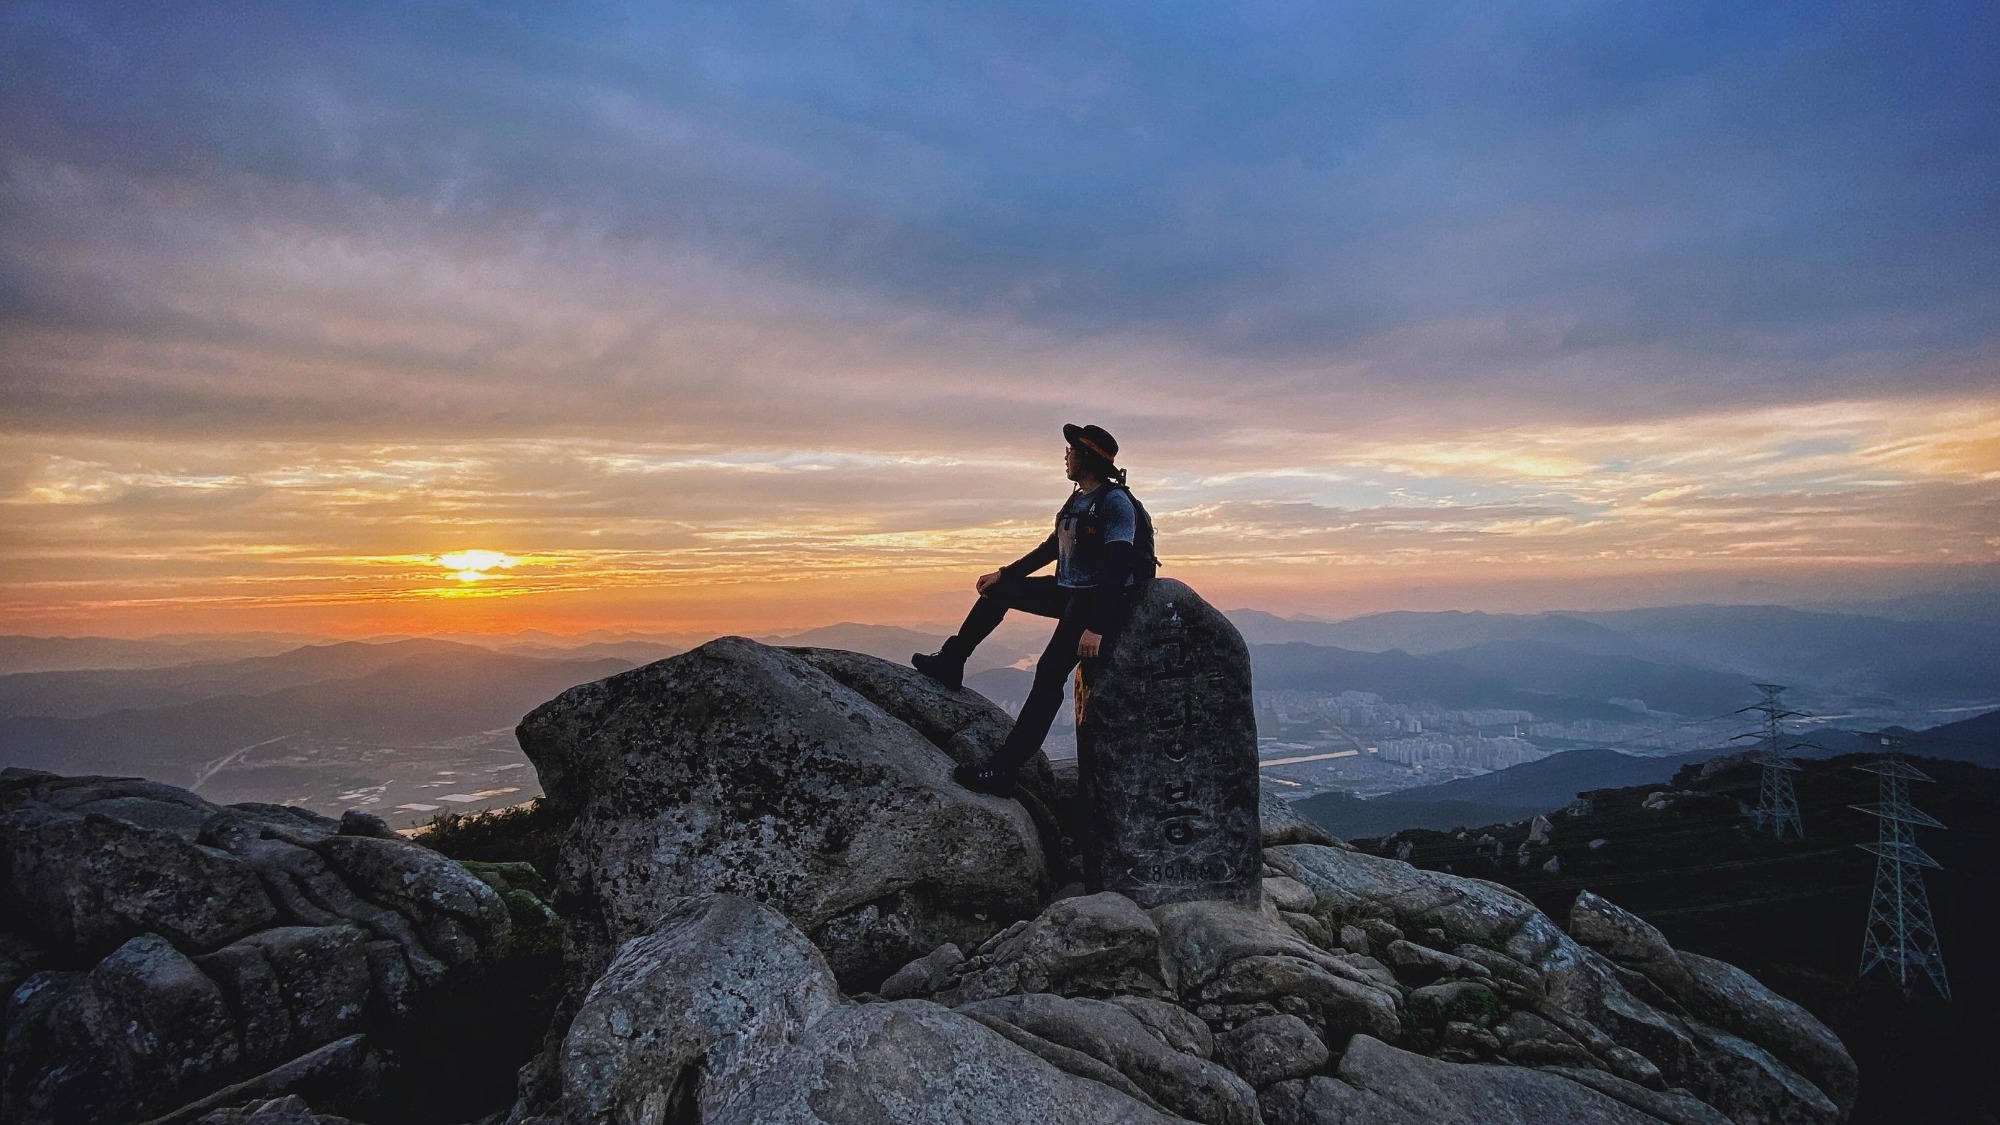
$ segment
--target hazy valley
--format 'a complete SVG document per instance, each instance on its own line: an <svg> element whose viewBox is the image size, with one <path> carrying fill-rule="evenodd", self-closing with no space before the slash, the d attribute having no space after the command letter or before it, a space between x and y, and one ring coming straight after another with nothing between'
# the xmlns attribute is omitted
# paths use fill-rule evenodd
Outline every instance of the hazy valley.
<svg viewBox="0 0 2000 1125"><path fill-rule="evenodd" d="M1664 779L1686 761L1739 748L1756 681L1790 683L1787 701L1813 715L1798 724L1805 756L1861 750L1853 731L1898 725L1917 730L2000 708L2000 628L1976 617L1931 621L1760 606L1693 606L1599 614L1390 613L1331 622L1239 610L1230 614L1251 645L1266 782L1343 830L1442 827L1466 811L1550 808L1580 789ZM526 801L541 791L512 734L516 720L555 692L686 650L707 637L522 634L335 642L272 634L154 639L0 637L0 763L74 773L137 774L187 786L214 800L295 803L329 814L364 807L399 825ZM1019 709L1043 637L1035 622L1008 622L974 659L967 683L1010 711ZM846 623L762 640L852 649L897 661L937 645L940 632ZM1067 707L1046 747L1054 758L1075 753ZM1926 752L1994 765L1977 740Z"/></svg>

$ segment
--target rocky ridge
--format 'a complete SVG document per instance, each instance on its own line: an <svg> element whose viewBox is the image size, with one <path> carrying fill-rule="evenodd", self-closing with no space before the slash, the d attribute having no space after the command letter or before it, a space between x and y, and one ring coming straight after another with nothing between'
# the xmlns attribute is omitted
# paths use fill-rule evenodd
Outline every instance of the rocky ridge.
<svg viewBox="0 0 2000 1125"><path fill-rule="evenodd" d="M0 1119L19 1123L190 1119L234 1099L309 1091L334 1104L362 1103L378 1086L383 1055L438 987L507 944L514 926L502 895L463 866L400 838L375 817L353 812L338 821L280 805L215 805L181 789L132 778L69 777L12 769L0 774L0 858L6 922L0 925L0 985L9 995L0 1076Z"/></svg>
<svg viewBox="0 0 2000 1125"><path fill-rule="evenodd" d="M723 640L684 656L688 667L627 674L530 716L523 738L608 838L627 838L619 819L688 818L748 864L711 887L681 875L686 837L655 828L647 838L673 885L644 893L618 885L602 975L584 958L572 966L596 981L525 1080L512 1120L523 1125L596 1120L853 1122L1084 1119L1294 1123L1441 1120L1664 1122L1840 1122L1853 1099L1853 1066L1818 1022L1739 973L1724 987L1692 984L1711 967L1640 933L1644 924L1594 896L1580 902L1567 930L1508 889L1355 852L1287 815L1265 825L1262 890L1255 904L1195 900L1151 907L1069 882L1033 908L1018 905L1074 871L1082 825L1069 768L1037 780L1032 803L1052 810L1056 831L939 783L952 762L988 752L1005 728L968 693L944 691L903 668L846 655L844 678L823 675L824 655ZM922 851L856 847L856 862L800 846L791 815L858 817ZM608 888L587 836L571 836L562 886L597 904ZM794 811L758 788L805 776L835 783L815 794L843 811ZM749 681L813 717L747 711L734 684ZM827 926L828 903L874 905L865 925ZM804 897L770 876L813 864L817 885ZM754 772L702 757L718 745L760 761ZM999 893L939 893L977 878ZM836 761L903 770L893 781ZM673 1063L632 1051L673 1043ZM953 859L979 855L980 876L960 872ZM628 803L632 791L682 802ZM948 837L932 817L954 809ZM1034 852L1052 834L1064 853Z"/></svg>
<svg viewBox="0 0 2000 1125"><path fill-rule="evenodd" d="M525 719L520 734L567 829L553 903L568 918L568 997L500 1122L1155 1122L1266 1123L1543 1122L1841 1122L1853 1100L1854 1066L1831 1032L1739 970L1675 950L1649 926L1595 895L1581 896L1563 926L1507 888L1357 852L1266 803L1260 880L1254 902L1184 901L1152 906L1082 887L1075 777L1038 761L1020 802L971 794L950 783L950 766L992 752L1008 719L981 698L858 654L779 649L729 637L666 661L571 690ZM328 1082L223 1086L257 1071L245 1053L347 1052L365 1061L378 1028L393 1026L392 984L478 963L506 938L509 901L463 867L416 847L274 809L220 809L165 787L38 776L7 780L8 894L36 903L18 967L7 1020L8 1097L72 1090L49 1061L81 1041L145 1092L99 1120L313 1121L350 1103L367 1065ZM56 860L30 854L115 831L174 873L158 895L66 888ZM254 965L310 937L330 952L292 959L295 980L359 1005L245 1004ZM179 1032L151 1054L89 1037L116 1005ZM36 973L60 942L66 967Z"/></svg>

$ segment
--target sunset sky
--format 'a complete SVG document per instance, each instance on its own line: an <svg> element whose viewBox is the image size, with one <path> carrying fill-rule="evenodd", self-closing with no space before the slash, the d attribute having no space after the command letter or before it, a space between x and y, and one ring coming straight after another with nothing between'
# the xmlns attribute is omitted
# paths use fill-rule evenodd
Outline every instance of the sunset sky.
<svg viewBox="0 0 2000 1125"><path fill-rule="evenodd" d="M1387 608L1516 610L1883 596L1994 576L2000 555L2000 9L1991 4L1258 3L154 4L125 2L0 7L0 632L779 630L847 620L911 623L955 618L976 575L1033 544L1063 497L1060 424L1096 421L1118 436L1168 569L1219 604L1336 616Z"/></svg>

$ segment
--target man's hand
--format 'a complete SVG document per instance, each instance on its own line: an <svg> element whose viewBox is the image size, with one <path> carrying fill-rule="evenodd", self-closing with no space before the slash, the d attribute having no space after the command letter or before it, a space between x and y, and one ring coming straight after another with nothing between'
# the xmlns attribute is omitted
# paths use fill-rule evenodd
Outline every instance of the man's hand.
<svg viewBox="0 0 2000 1125"><path fill-rule="evenodd" d="M986 594L990 588L1002 579L1002 573L998 570L979 576L975 584L976 592L981 595Z"/></svg>
<svg viewBox="0 0 2000 1125"><path fill-rule="evenodd" d="M1078 654L1081 659L1093 659L1099 655L1102 638L1099 634L1093 631L1085 630L1078 639Z"/></svg>

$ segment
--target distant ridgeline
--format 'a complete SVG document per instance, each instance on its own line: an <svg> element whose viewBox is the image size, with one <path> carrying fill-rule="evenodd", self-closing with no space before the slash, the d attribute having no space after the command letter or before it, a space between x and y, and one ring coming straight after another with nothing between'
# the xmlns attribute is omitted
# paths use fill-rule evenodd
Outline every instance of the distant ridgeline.
<svg viewBox="0 0 2000 1125"><path fill-rule="evenodd" d="M706 638L552 637L425 639L301 644L302 638L249 635L177 641L0 637L0 764L76 773L148 774L223 800L295 800L331 816L358 805L405 826L444 811L471 811L524 801L538 792L509 732L521 714L566 687L675 654ZM1791 682L1798 707L1847 714L1846 700L1916 709L1988 702L2000 675L2000 628L1979 620L1921 621L1740 606L1524 616L1453 613L1387 613L1335 623L1280 619L1245 609L1232 616L1248 642L1259 695L1366 693L1414 715L1427 709L1532 714L1520 731L1487 730L1463 762L1487 768L1566 748L1622 744L1602 729L1647 730L1673 718L1725 715L1756 700L1753 679ZM939 640L921 631L846 623L773 641L867 652L897 662ZM970 682L1004 706L1025 691L1026 674L1006 666L1035 653L1042 637L1005 627L983 649ZM1403 736L1411 764L1421 761L1428 732Z"/></svg>

